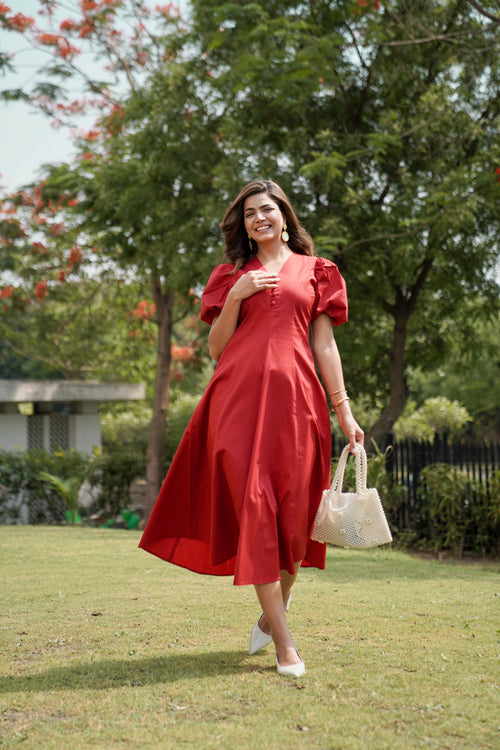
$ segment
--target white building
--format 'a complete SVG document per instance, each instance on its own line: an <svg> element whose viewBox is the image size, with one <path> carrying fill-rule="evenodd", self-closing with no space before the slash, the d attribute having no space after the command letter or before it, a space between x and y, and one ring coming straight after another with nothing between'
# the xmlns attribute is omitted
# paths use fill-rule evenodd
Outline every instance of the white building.
<svg viewBox="0 0 500 750"><path fill-rule="evenodd" d="M48 380L0 380L0 449L16 451L38 448L49 451L73 449L81 453L92 453L94 447L101 447L99 403L105 401L118 401L141 400L145 399L145 385L141 383L102 383L82 381ZM20 413L19 404L32 404L32 408L24 409L30 414Z"/></svg>

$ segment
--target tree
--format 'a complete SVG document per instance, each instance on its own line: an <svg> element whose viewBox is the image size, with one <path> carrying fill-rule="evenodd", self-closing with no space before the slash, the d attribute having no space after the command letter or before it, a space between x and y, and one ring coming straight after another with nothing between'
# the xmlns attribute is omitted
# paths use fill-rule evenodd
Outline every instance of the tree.
<svg viewBox="0 0 500 750"><path fill-rule="evenodd" d="M474 315L474 301L469 307L467 336L455 341L449 353L436 370L424 372L418 368L411 376L411 384L412 390L419 402L439 395L452 399L456 399L467 408L473 417L474 422L470 431L483 439L500 441L500 315L486 321Z"/></svg>
<svg viewBox="0 0 500 750"><path fill-rule="evenodd" d="M139 278L149 279L156 312L155 318L158 326L156 372L152 419L147 454L147 480L146 513L150 511L158 493L163 473L163 445L167 412L171 367L172 334L175 318L184 315L192 297L189 290L206 277L213 260L208 251L213 250L217 228L212 182L213 169L219 158L214 121L207 113L202 95L188 65L171 66L169 70L157 75L140 91L134 93L123 108L120 134L108 136L103 154L86 163L82 169L69 173L68 178L76 182L84 196L82 207L90 218L85 227L105 253L124 268L133 269Z"/></svg>
<svg viewBox="0 0 500 750"><path fill-rule="evenodd" d="M278 2L220 6L219 2L193 2L195 25L202 37L225 116L220 128L238 159L237 175L273 174L293 195L321 253L335 258L346 276L350 295L352 324L349 332L339 331L350 382L386 406L367 436L381 445L408 399L407 373L410 366L432 367L444 354L449 329L461 323L459 311L470 295L482 295L484 313L498 306L498 285L491 274L497 259L499 176L499 22L481 17L467 2L394 2L383 7L375 2Z"/></svg>
<svg viewBox="0 0 500 750"><path fill-rule="evenodd" d="M81 244L98 246L102 260L111 262L150 284L158 330L156 372L151 429L148 444L146 514L150 511L160 486L163 470L163 448L170 378L174 303L179 289L185 304L179 306L179 317L185 316L191 286L207 275L209 263L207 240L215 230L211 173L219 154L213 117L208 115L204 97L207 93L198 61L184 60L178 51L184 49L186 38L180 27L178 11L172 3L151 12L143 2L87 1L80 3L80 16L58 22L56 33L35 29L34 20L11 15L1 6L5 26L29 36L32 45L47 45L58 63L40 72L49 78L38 83L28 98L51 116L66 117L89 101L64 104L65 91L52 80L82 73L89 91L98 97L89 103L104 111L95 127L80 138L80 161L72 167L49 168L43 195L69 196L65 209L71 208ZM108 60L108 67L117 81L91 79L77 65L78 49L75 37L91 45L100 57ZM58 3L43 2L44 9L52 23ZM133 34L127 37L122 29L124 20L132 24ZM159 34L151 19L160 20L164 30ZM23 92L9 92L8 96L28 96Z"/></svg>
<svg viewBox="0 0 500 750"><path fill-rule="evenodd" d="M98 259L95 248L79 244L80 226L64 211L79 202L60 192L56 203L48 194L48 186L42 185L32 190L25 189L0 201L0 266L3 270L2 276L11 281L0 287L0 339L14 354L45 365L45 371L54 376L77 379L120 377L138 377L126 363L133 363L144 349L143 321L154 312L149 303L140 303L145 293L144 287L127 277L125 273L110 263L104 264ZM106 318L107 327L96 324Z"/></svg>

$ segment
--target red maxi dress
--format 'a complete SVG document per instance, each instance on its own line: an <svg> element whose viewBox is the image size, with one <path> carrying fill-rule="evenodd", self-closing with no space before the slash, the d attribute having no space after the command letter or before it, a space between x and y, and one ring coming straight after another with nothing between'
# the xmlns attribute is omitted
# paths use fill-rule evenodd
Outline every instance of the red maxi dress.
<svg viewBox="0 0 500 750"><path fill-rule="evenodd" d="M316 372L310 344L309 326L321 312L329 315L335 325L347 321L347 302L344 282L335 264L327 260L293 253L279 271L279 287L260 291L242 302L237 329L223 351L212 378L185 431L141 539L139 546L164 560L203 574L233 575L235 585L269 583L280 579L280 570L294 571L294 562L302 560L302 565L325 568L326 545L310 540L310 532L323 490L330 485L331 430L326 396ZM202 298L201 319L210 324L221 311L229 290L243 273L264 267L256 257L235 273L233 264L220 264L212 272Z"/></svg>

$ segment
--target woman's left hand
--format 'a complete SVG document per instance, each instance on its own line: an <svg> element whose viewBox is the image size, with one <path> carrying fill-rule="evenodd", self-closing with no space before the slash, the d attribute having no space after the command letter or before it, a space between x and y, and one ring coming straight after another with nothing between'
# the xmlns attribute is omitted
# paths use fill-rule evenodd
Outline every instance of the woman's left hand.
<svg viewBox="0 0 500 750"><path fill-rule="evenodd" d="M349 448L351 453L354 453L356 443L364 444L364 433L356 421L353 416L348 402L345 403L338 406L335 411L340 426L349 441Z"/></svg>

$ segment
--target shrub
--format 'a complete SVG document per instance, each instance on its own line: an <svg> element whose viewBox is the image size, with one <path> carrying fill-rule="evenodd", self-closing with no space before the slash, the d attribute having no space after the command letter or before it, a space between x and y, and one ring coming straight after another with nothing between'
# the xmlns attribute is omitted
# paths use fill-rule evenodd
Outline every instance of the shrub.
<svg viewBox="0 0 500 750"><path fill-rule="evenodd" d="M475 484L471 502L471 523L468 533L471 542L475 551L485 554L493 552L497 554L500 552L500 470L496 470L489 478L486 484Z"/></svg>
<svg viewBox="0 0 500 750"><path fill-rule="evenodd" d="M427 510L430 536L435 551L452 550L462 556L467 527L471 520L470 511L470 483L468 477L461 471L455 467L444 463L437 463L426 466L420 473L419 480L420 484L418 492Z"/></svg>
<svg viewBox="0 0 500 750"><path fill-rule="evenodd" d="M448 433L452 435L460 431L471 419L467 409L455 401L451 401L444 397L428 398L417 410L414 403L410 401L405 410L394 425L394 433L397 439L411 439L432 441L436 434Z"/></svg>
<svg viewBox="0 0 500 750"><path fill-rule="evenodd" d="M84 475L88 466L89 458L74 451L50 453L41 449L22 452L0 451L0 523L60 523L64 520L67 505L54 489L40 478L40 472L45 471L65 479Z"/></svg>

